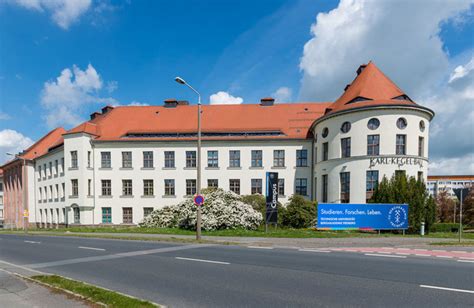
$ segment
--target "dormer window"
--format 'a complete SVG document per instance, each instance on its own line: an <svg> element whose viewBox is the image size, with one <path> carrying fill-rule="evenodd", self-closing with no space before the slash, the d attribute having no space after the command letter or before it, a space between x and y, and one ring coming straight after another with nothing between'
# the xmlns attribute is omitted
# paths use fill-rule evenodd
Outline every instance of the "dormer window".
<svg viewBox="0 0 474 308"><path fill-rule="evenodd" d="M404 95L397 96L391 99L396 100L403 100L413 102L407 95L403 94Z"/></svg>
<svg viewBox="0 0 474 308"><path fill-rule="evenodd" d="M373 100L368 98L367 98L359 96L357 97L356 97L347 103L348 104L350 104L362 101L366 101Z"/></svg>

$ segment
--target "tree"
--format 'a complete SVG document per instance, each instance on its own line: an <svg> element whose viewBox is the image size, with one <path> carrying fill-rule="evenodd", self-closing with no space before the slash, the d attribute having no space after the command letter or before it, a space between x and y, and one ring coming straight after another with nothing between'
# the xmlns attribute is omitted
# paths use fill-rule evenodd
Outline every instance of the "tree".
<svg viewBox="0 0 474 308"><path fill-rule="evenodd" d="M442 223L449 223L454 222L454 209L456 205L456 203L455 199L451 196L450 195L447 190L441 190L443 191L439 192L436 198L437 216L437 220Z"/></svg>
<svg viewBox="0 0 474 308"><path fill-rule="evenodd" d="M472 227L474 227L474 186L472 186L469 191L468 195L466 197L463 201L463 224Z"/></svg>
<svg viewBox="0 0 474 308"><path fill-rule="evenodd" d="M317 210L316 212L317 202L312 202L299 195L293 195L290 199L285 211L281 217L281 225L294 228L305 228L310 227L315 225Z"/></svg>

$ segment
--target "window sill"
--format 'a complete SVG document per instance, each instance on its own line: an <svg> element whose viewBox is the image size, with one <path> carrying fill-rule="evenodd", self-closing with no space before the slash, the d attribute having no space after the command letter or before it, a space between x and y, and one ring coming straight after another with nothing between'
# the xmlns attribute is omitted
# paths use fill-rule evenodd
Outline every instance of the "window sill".
<svg viewBox="0 0 474 308"><path fill-rule="evenodd" d="M110 195L99 195L99 198L105 198L105 199L109 198L109 199L113 197Z"/></svg>
<svg viewBox="0 0 474 308"><path fill-rule="evenodd" d="M93 198L95 196L91 195L87 195L87 198Z"/></svg>
<svg viewBox="0 0 474 308"><path fill-rule="evenodd" d="M205 167L205 170L220 170L220 168L218 167Z"/></svg>
<svg viewBox="0 0 474 308"><path fill-rule="evenodd" d="M242 170L242 167L227 167L227 170Z"/></svg>
<svg viewBox="0 0 474 308"><path fill-rule="evenodd" d="M142 195L141 198L155 198L155 195Z"/></svg>
<svg viewBox="0 0 474 308"><path fill-rule="evenodd" d="M112 170L112 167L101 167L99 168L97 169L99 170Z"/></svg>
<svg viewBox="0 0 474 308"><path fill-rule="evenodd" d="M78 170L78 167L69 167L68 170L70 171L74 170Z"/></svg>
<svg viewBox="0 0 474 308"><path fill-rule="evenodd" d="M197 170L197 167L184 167L183 170Z"/></svg>
<svg viewBox="0 0 474 308"><path fill-rule="evenodd" d="M120 170L133 170L133 167L122 167L120 168L118 169Z"/></svg>
<svg viewBox="0 0 474 308"><path fill-rule="evenodd" d="M192 198L196 195L195 194L193 195L183 195L183 198Z"/></svg>
<svg viewBox="0 0 474 308"><path fill-rule="evenodd" d="M78 197L78 195L70 195L69 198L72 199L77 199Z"/></svg>
<svg viewBox="0 0 474 308"><path fill-rule="evenodd" d="M143 170L155 170L155 168L153 167L143 167L139 169Z"/></svg>
<svg viewBox="0 0 474 308"><path fill-rule="evenodd" d="M271 169L286 169L286 166L272 166Z"/></svg>
<svg viewBox="0 0 474 308"><path fill-rule="evenodd" d="M257 166L253 167L249 167L249 169L254 170L261 170L265 168L263 166L259 167L255 167Z"/></svg>
<svg viewBox="0 0 474 308"><path fill-rule="evenodd" d="M176 170L176 167L163 167L162 170Z"/></svg>
<svg viewBox="0 0 474 308"><path fill-rule="evenodd" d="M297 168L306 168L310 167L307 165L303 165L305 166L295 166L295 170Z"/></svg>
<svg viewBox="0 0 474 308"><path fill-rule="evenodd" d="M134 195L122 195L118 198L134 198Z"/></svg>
<svg viewBox="0 0 474 308"><path fill-rule="evenodd" d="M176 198L176 195L163 195L162 198Z"/></svg>

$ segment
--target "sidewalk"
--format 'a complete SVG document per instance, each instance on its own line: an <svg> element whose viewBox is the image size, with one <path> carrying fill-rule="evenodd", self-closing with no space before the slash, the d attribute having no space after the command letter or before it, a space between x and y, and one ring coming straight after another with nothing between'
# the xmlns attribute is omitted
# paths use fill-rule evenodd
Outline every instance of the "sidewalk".
<svg viewBox="0 0 474 308"><path fill-rule="evenodd" d="M62 308L66 307L70 308L91 307L85 303L61 293L55 292L41 285L20 278L7 272L0 270L0 306L5 307L23 307L28 308L32 307L47 308Z"/></svg>

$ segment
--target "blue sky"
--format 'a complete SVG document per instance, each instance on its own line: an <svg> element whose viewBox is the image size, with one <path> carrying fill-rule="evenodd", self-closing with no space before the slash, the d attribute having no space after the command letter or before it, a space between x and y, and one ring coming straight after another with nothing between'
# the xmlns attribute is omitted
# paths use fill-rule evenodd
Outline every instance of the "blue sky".
<svg viewBox="0 0 474 308"><path fill-rule="evenodd" d="M469 84L474 72L472 68L474 27L472 1L454 1L448 5L443 1L371 1L357 0L331 1L290 0L228 1L122 1L76 0L63 3L40 0L8 0L0 3L0 140L0 155L39 138L53 127L59 125L70 128L107 103L126 105L132 103L159 105L164 99L172 97L196 101L191 92L172 81L178 74L202 92L204 103L255 103L263 96L275 96L282 101L323 101L337 99L346 83L352 80L358 64L372 60L405 91L419 102L435 109L441 119L432 125L436 132L432 138L431 155L434 159L434 169L440 172L454 172L443 162L452 158L466 162L474 173L473 142L463 142L456 151L444 151L442 141L452 112L444 109L443 101L448 96L455 105L460 95L466 102L451 107L457 110L471 111L473 107ZM65 86L56 80L61 76L67 81ZM460 77L452 79L458 67ZM472 125L466 128L472 134Z"/></svg>

